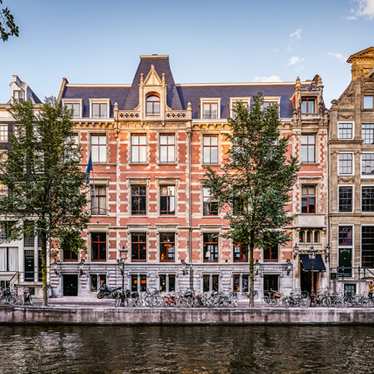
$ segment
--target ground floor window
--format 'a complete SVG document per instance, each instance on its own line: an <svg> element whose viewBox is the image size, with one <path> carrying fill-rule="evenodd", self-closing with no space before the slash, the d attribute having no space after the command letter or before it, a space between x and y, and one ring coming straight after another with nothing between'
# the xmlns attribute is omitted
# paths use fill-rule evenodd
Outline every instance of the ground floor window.
<svg viewBox="0 0 374 374"><path fill-rule="evenodd" d="M4 247L0 248L0 271L3 272L13 272L18 271L18 248L16 247Z"/></svg>
<svg viewBox="0 0 374 374"><path fill-rule="evenodd" d="M374 268L374 226L362 226L362 265L363 267Z"/></svg>
<svg viewBox="0 0 374 374"><path fill-rule="evenodd" d="M247 274L234 274L233 277L233 292L238 292L243 293L248 292L248 283L249 275Z"/></svg>
<svg viewBox="0 0 374 374"><path fill-rule="evenodd" d="M356 294L356 284L351 284L348 283L344 284L344 295L351 296L355 296Z"/></svg>
<svg viewBox="0 0 374 374"><path fill-rule="evenodd" d="M218 292L219 290L219 275L217 274L204 274L203 277L203 292L211 292L215 291Z"/></svg>
<svg viewBox="0 0 374 374"><path fill-rule="evenodd" d="M90 274L90 291L93 292L97 292L101 286L105 285L106 283L106 274Z"/></svg>
<svg viewBox="0 0 374 374"><path fill-rule="evenodd" d="M159 277L159 288L160 292L175 292L176 288L176 279L175 274L160 274Z"/></svg>
<svg viewBox="0 0 374 374"><path fill-rule="evenodd" d="M10 286L10 281L5 280L1 280L0 283L0 289L2 289L9 288Z"/></svg>
<svg viewBox="0 0 374 374"><path fill-rule="evenodd" d="M147 278L146 274L131 274L131 291L134 292L145 292L147 289Z"/></svg>
<svg viewBox="0 0 374 374"><path fill-rule="evenodd" d="M342 247L344 248L339 248L339 259L338 276L343 277L351 277L352 275L352 248L346 248Z"/></svg>
<svg viewBox="0 0 374 374"><path fill-rule="evenodd" d="M34 250L25 250L24 253L24 280L27 281L34 281L34 270L35 272L34 265Z"/></svg>
<svg viewBox="0 0 374 374"><path fill-rule="evenodd" d="M275 291L278 292L279 290L279 275L277 274L264 274L263 280L264 282L263 291L264 289L264 295L270 297L271 295L271 291Z"/></svg>

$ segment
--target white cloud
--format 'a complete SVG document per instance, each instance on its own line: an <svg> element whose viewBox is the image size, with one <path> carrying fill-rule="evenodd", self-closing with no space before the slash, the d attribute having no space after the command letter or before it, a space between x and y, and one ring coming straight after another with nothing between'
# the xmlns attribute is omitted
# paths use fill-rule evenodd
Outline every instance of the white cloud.
<svg viewBox="0 0 374 374"><path fill-rule="evenodd" d="M355 7L350 10L350 15L345 18L348 20L356 20L360 17L365 17L370 19L374 19L374 0L354 0L355 4Z"/></svg>
<svg viewBox="0 0 374 374"><path fill-rule="evenodd" d="M357 15L367 17L371 19L374 19L374 0L359 0L358 7Z"/></svg>
<svg viewBox="0 0 374 374"><path fill-rule="evenodd" d="M289 36L291 39L295 39L299 40L301 39L303 30L300 28L297 29L293 32L289 34Z"/></svg>
<svg viewBox="0 0 374 374"><path fill-rule="evenodd" d="M293 56L289 58L288 62L288 66L292 66L302 63L304 60L304 58L297 56Z"/></svg>
<svg viewBox="0 0 374 374"><path fill-rule="evenodd" d="M254 80L257 82L282 82L280 76L276 75L271 75L269 76L256 76Z"/></svg>
<svg viewBox="0 0 374 374"><path fill-rule="evenodd" d="M328 55L335 58L340 61L345 61L346 59L346 58L343 54L334 52L328 52Z"/></svg>

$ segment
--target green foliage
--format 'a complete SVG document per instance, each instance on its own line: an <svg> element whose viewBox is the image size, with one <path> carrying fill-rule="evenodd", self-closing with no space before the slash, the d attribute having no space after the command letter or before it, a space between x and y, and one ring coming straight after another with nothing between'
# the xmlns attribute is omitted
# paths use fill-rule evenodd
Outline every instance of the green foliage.
<svg viewBox="0 0 374 374"><path fill-rule="evenodd" d="M0 183L6 186L8 193L0 198L0 214L5 215L9 221L15 222L13 226L18 236L29 233L31 225L22 223L32 221L32 228L41 240L43 261L42 272L46 281L46 251L47 243L52 239L57 239L73 245L75 250L83 244L79 234L86 226L88 219L85 178L80 166L80 151L73 138L72 125L70 113L60 105L53 103L44 104L41 109L35 110L30 102L20 102L11 107L12 114L17 124L10 139L11 145L6 162L0 165Z"/></svg>
<svg viewBox="0 0 374 374"><path fill-rule="evenodd" d="M0 0L0 37L4 42L8 40L10 36L14 36L18 37L19 35L19 27L16 25L13 14L11 12L8 7L4 7L3 4L3 0Z"/></svg>
<svg viewBox="0 0 374 374"><path fill-rule="evenodd" d="M280 138L278 112L278 107L274 105L262 110L262 97L255 97L253 106L250 111L241 103L237 104L235 110L235 118L229 120L231 131L229 138L232 146L228 156L228 161L218 173L210 169L206 174L206 184L211 190L213 195L218 201L220 207L228 207L226 217L230 223L230 227L228 235L235 242L239 242L253 248L255 247L262 248L269 245L285 242L289 238L283 229L292 218L284 209L290 198L289 193L295 181L298 166L296 158L287 159L286 153L289 139Z"/></svg>

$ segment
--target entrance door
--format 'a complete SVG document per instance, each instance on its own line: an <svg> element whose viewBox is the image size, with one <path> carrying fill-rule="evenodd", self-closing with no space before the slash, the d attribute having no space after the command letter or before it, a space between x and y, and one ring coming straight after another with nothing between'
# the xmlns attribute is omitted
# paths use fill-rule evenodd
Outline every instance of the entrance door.
<svg viewBox="0 0 374 374"><path fill-rule="evenodd" d="M270 291L279 291L279 275L277 274L264 274L264 296L269 296L270 298L271 294Z"/></svg>
<svg viewBox="0 0 374 374"><path fill-rule="evenodd" d="M352 249L350 248L339 248L339 261L338 276L345 277L351 277L352 275Z"/></svg>
<svg viewBox="0 0 374 374"><path fill-rule="evenodd" d="M63 296L78 296L78 275L74 274L64 274L63 277Z"/></svg>

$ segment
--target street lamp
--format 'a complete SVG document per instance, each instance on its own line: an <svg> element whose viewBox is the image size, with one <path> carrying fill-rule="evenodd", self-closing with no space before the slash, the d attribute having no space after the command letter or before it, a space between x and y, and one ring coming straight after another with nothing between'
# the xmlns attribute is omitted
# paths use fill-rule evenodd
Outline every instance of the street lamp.
<svg viewBox="0 0 374 374"><path fill-rule="evenodd" d="M311 261L311 271L312 275L311 278L312 286L312 290L313 298L315 294L314 269L314 261L316 257L316 251L315 251L313 246L311 246L310 249L308 256Z"/></svg>
<svg viewBox="0 0 374 374"><path fill-rule="evenodd" d="M125 262L127 258L128 251L123 245L122 249L120 249L119 253L120 257L117 260L117 262L120 267L120 269L122 277L121 296L121 306L124 306L125 292L125 284L124 286L125 280Z"/></svg>

